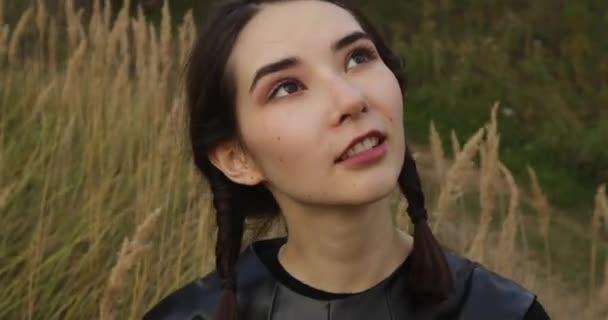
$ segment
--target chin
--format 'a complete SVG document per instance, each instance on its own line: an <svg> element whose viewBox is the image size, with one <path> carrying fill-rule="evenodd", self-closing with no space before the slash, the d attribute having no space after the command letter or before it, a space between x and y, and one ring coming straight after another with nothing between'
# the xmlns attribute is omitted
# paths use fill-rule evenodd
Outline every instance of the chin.
<svg viewBox="0 0 608 320"><path fill-rule="evenodd" d="M369 204L380 200L390 195L394 191L397 186L398 173L394 174L379 174L366 180L361 181L353 186L352 184L343 187L341 196L340 196L345 204L358 205Z"/></svg>

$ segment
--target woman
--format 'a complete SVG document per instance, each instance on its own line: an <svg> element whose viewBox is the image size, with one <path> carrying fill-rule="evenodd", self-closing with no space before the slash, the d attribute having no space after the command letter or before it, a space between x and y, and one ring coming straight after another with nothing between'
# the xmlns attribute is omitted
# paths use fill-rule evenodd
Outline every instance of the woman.
<svg viewBox="0 0 608 320"><path fill-rule="evenodd" d="M223 4L207 22L189 63L187 92L190 136L195 164L208 180L212 189L217 218L216 271L171 294L146 314L145 319L336 319L548 319L533 293L462 258L443 251L429 229L423 194L415 164L404 138L402 99L406 84L401 64L370 25L353 9L336 1L302 0L281 1L263 0L254 1L240 0ZM241 253L245 217L282 215L288 231L287 237L255 242ZM387 196L398 187L409 201L408 214L414 225L413 238L397 230L392 219Z"/></svg>

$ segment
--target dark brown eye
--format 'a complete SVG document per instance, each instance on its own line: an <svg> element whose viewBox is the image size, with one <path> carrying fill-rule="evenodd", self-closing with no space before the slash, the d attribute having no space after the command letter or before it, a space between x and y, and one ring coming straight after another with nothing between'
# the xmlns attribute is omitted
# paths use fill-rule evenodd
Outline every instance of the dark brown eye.
<svg viewBox="0 0 608 320"><path fill-rule="evenodd" d="M356 48L350 55L348 59L346 68L347 70L357 65L365 63L373 59L374 57L374 53L370 50L372 49L364 48Z"/></svg>
<svg viewBox="0 0 608 320"><path fill-rule="evenodd" d="M280 98L294 93L300 90L300 85L297 83L293 81L286 81L281 83L273 90L271 94L271 98Z"/></svg>
<svg viewBox="0 0 608 320"><path fill-rule="evenodd" d="M356 53L350 58L354 61L359 64L367 61L367 56L361 53Z"/></svg>

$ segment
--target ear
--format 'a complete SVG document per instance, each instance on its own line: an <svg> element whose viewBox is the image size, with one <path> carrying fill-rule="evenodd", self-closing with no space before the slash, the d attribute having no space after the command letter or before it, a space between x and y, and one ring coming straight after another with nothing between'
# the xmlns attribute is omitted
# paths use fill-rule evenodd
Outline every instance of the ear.
<svg viewBox="0 0 608 320"><path fill-rule="evenodd" d="M219 145L213 149L208 153L208 157L211 163L233 182L244 185L256 185L263 181L263 175L252 159L238 142L234 141L230 141Z"/></svg>

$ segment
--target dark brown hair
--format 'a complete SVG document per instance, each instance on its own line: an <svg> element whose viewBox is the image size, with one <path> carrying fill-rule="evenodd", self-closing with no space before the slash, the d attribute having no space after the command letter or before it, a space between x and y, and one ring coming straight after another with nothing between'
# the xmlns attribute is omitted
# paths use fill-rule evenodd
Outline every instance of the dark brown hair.
<svg viewBox="0 0 608 320"><path fill-rule="evenodd" d="M210 150L222 143L238 137L235 113L235 81L226 63L239 33L260 9L259 4L290 0L235 0L222 3L206 21L199 38L193 49L186 71L187 114L189 135L195 165L207 179L213 193L213 201L216 211L217 231L216 252L216 269L222 283L222 290L215 320L238 320L238 309L236 297L237 283L235 266L241 247L246 217L275 216L279 214L279 207L269 190L263 185L247 186L234 183L210 162L207 155ZM428 226L424 195L412 153L408 146L398 183L409 204L407 212L414 225L414 244L410 255L411 269L409 281L415 303L426 304L436 303L445 299L452 286L451 275L443 251ZM371 37L383 61L395 75L404 94L407 87L402 61L391 52L377 32L356 9L341 1L329 0L319 0L337 5L350 12Z"/></svg>

